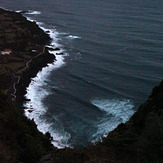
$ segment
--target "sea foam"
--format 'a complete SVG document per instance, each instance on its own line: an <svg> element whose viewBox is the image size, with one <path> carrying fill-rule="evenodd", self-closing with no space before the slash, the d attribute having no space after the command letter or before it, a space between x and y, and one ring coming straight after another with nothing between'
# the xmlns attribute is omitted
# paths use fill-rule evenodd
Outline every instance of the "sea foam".
<svg viewBox="0 0 163 163"><path fill-rule="evenodd" d="M39 11L27 10L28 11L18 10L15 12L20 13L32 15L37 15L42 13Z"/></svg>
<svg viewBox="0 0 163 163"><path fill-rule="evenodd" d="M134 105L130 100L124 99L95 99L91 101L94 106L95 106L104 112L104 114L103 118L99 119L97 126L97 131L92 136L92 142L96 142L97 141L102 140L102 137L106 137L110 131L111 131L117 127L120 123L124 123L129 120L131 116L135 113L134 106Z"/></svg>
<svg viewBox="0 0 163 163"><path fill-rule="evenodd" d="M67 37L67 38L72 39L81 39L81 37L77 36L70 35L68 36Z"/></svg>
<svg viewBox="0 0 163 163"><path fill-rule="evenodd" d="M49 132L52 138L53 138L52 143L55 147L60 148L70 147L69 143L68 145L68 140L70 139L71 135L62 129L58 130L54 128L52 123L48 122L46 118L43 117L46 113L47 109L42 102L44 98L45 98L50 94L50 90L46 90L46 82L51 71L58 69L65 65L64 57L67 55L62 47L63 46L58 43L58 37L59 33L54 29L47 29L39 25L43 25L39 22L35 22L40 26L41 30L42 29L46 32L48 31L49 34L52 39L52 41L50 45L47 46L53 49L60 47L59 48L61 49L57 51L55 50L49 50L49 53L56 55L56 59L52 64L49 64L40 71L37 73L36 77L32 78L26 93L25 98L31 100L24 104L25 108L25 114L29 119L33 119L37 126L38 130L45 134L45 133ZM26 18L30 21L35 21L28 17ZM58 53L65 53L62 55L57 55L55 54Z"/></svg>
<svg viewBox="0 0 163 163"><path fill-rule="evenodd" d="M53 139L52 142L53 145L58 148L73 147L67 141L72 137L69 133L65 131L63 127L58 128L53 126L58 125L50 122L44 117L46 113L48 108L43 104L43 100L50 94L50 90L48 90L48 86L46 85L48 78L49 74L54 70L58 69L66 65L64 57L67 55L64 50L62 45L58 43L59 35L67 35L66 33L59 33L54 29L47 29L43 27L41 22L37 22L36 20L33 20L29 17L26 18L30 21L35 21L45 32L49 34L52 39L51 44L46 46L52 49L58 48L61 49L57 51L55 50L49 50L49 53L53 54L57 57L53 64L49 64L40 71L38 73L35 78L32 78L26 93L25 97L30 100L24 104L25 108L25 114L29 119L33 119L37 125L38 130L45 134L47 132L49 132ZM136 112L132 108L134 107L133 103L129 100L121 99L123 100L115 99L94 99L90 102L99 109L104 112L104 116L96 122L97 132L93 133L90 139L93 143L103 139L101 138L107 136L109 132L116 128L120 123L124 123ZM69 35L66 38L73 39L77 39L81 37ZM62 53L65 55L56 55L58 53Z"/></svg>

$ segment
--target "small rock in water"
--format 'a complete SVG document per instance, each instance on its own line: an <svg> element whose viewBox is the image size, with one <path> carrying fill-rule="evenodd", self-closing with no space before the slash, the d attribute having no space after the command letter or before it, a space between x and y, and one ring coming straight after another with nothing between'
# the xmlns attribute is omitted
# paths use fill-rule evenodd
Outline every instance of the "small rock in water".
<svg viewBox="0 0 163 163"><path fill-rule="evenodd" d="M23 10L18 13L25 14L30 12L27 10Z"/></svg>
<svg viewBox="0 0 163 163"><path fill-rule="evenodd" d="M56 53L56 55L63 55L65 53Z"/></svg>
<svg viewBox="0 0 163 163"><path fill-rule="evenodd" d="M53 49L56 51L57 51L61 50L58 48Z"/></svg>
<svg viewBox="0 0 163 163"><path fill-rule="evenodd" d="M32 113L34 111L32 110L28 110L29 113Z"/></svg>

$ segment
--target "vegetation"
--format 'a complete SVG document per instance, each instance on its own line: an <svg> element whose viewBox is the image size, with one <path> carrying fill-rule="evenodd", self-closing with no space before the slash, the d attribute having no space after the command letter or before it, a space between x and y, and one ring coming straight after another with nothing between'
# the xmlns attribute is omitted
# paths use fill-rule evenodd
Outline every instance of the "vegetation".
<svg viewBox="0 0 163 163"><path fill-rule="evenodd" d="M41 47L49 38L41 29L39 29L35 22L29 22L19 14L0 9L0 50L7 48L11 48L14 53L9 56L1 56L0 61L0 163L13 163L22 162L33 163L31 162L50 163L163 163L163 147L162 149L163 141L163 80L159 86L158 86L153 89L152 93L144 104L142 104L138 110L129 121L124 124L121 124L105 138L104 137L103 142L99 142L95 145L93 145L80 149L68 149L58 150L53 147L50 143L51 138L49 134L44 135L38 131L34 122L26 118L23 114L23 110L16 108L7 97L4 93L9 88L12 76L12 72L19 70L24 63L37 54L31 52L32 49L36 48L39 54ZM40 68L55 59L49 54L43 55L38 58L33 58L32 62L29 63L29 67L27 71L22 71L17 75L21 75L19 85L17 85L17 95L16 105L21 108L23 100L23 96L25 91L25 87L29 84L30 78L35 76ZM39 47L35 46L40 43Z"/></svg>
<svg viewBox="0 0 163 163"><path fill-rule="evenodd" d="M163 139L163 81L159 86L154 88L152 93L144 104L142 104L138 110L130 120L126 124L121 124L105 138L100 142L95 145L93 145L80 149L68 149L58 150L51 146L50 142L50 138L49 134L43 135L38 131L36 126L33 121L29 120L24 116L22 111L15 108L8 100L6 96L0 93L0 148L3 150L0 150L0 162L36 162L41 159L41 163L47 162L64 163L84 163L82 162L89 163L134 163L159 163L163 162L163 148L162 150Z"/></svg>
<svg viewBox="0 0 163 163"><path fill-rule="evenodd" d="M51 145L49 140L50 138L49 134L43 135L38 131L36 126L33 121L28 120L23 114L21 110L16 109L8 100L6 96L0 92L0 150L0 162L10 162L8 163L15 162L25 162L29 163L36 162L39 160L42 155L46 154L52 149L52 145Z"/></svg>

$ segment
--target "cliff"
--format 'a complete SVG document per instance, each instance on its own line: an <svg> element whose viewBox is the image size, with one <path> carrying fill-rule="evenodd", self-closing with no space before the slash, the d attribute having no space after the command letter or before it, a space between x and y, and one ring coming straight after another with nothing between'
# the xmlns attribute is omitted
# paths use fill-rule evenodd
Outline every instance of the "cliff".
<svg viewBox="0 0 163 163"><path fill-rule="evenodd" d="M50 138L49 134L43 135L38 131L36 126L33 121L28 120L24 115L22 111L16 109L8 100L6 96L0 93L0 148L3 150L0 150L0 162L36 162L40 160L41 163L48 162L63 163L67 162L80 163L84 162L91 163L133 163L137 162L140 163L161 163L163 160L163 153L162 149L163 137L163 92L163 80L161 84L153 89L152 93L144 104L141 105L138 110L128 122L124 124L121 124L105 138L100 142L95 145L93 145L80 149L68 149L58 150L50 145Z"/></svg>
<svg viewBox="0 0 163 163"><path fill-rule="evenodd" d="M35 21L33 22L27 21L27 19L20 14L18 13L13 12L0 9L0 89L4 91L6 93L9 89L11 82L16 79L12 77L15 76L20 76L23 74L18 72L23 69L23 67L25 71L27 68L25 70L26 64L26 63L37 56L41 53L44 54L45 59L46 57L46 64L49 62L53 62L55 58L54 56L50 54L46 51L44 51L44 45L50 43L50 39L49 35L39 28ZM10 54L2 55L2 52L6 50L7 49L11 51L11 53ZM9 90L10 95L13 91L14 90ZM40 65L40 68L43 65L45 65L45 63ZM45 62L43 59L42 58L42 62Z"/></svg>
<svg viewBox="0 0 163 163"><path fill-rule="evenodd" d="M44 135L38 131L36 126L34 122L29 120L23 115L23 111L21 111L14 107L13 105L8 99L1 91L0 93L0 162L3 163L10 163L25 162L29 163L36 162L39 160L42 155L47 154L52 150L52 145L51 145L49 140L50 138L49 134Z"/></svg>
<svg viewBox="0 0 163 163"><path fill-rule="evenodd" d="M159 163L163 162L163 153L162 149L163 139L163 115L162 117L163 109L163 80L160 85L154 88L151 94L145 103L140 106L137 112L133 115L129 121L124 124L121 124L105 138L104 137L103 142L99 142L95 145L93 145L80 149L67 149L59 150L53 147L50 143L51 138L48 133L44 135L38 131L34 122L26 118L23 114L23 110L16 108L21 108L22 104L24 100L23 96L26 88L30 82L30 78L35 76L39 70L49 62L53 62L55 58L45 50L39 57L35 58L38 54L42 52L41 48L46 43L50 41L49 36L42 31L36 24L35 22L29 22L20 14L0 9L0 51L7 48L12 49L13 53L9 56L1 56L0 71L0 150L0 162L4 163L9 162L25 162L29 163L36 162L44 163L48 162L63 163L79 163L83 162L90 163L136 163ZM17 89L15 106L8 98L5 94L10 85L12 88L15 81L15 76L20 77L20 81L16 88ZM18 73L31 58L32 60L29 65L29 67L20 73ZM37 54L32 53L32 49L37 50ZM12 89L9 89L9 94L12 94Z"/></svg>
<svg viewBox="0 0 163 163"><path fill-rule="evenodd" d="M95 145L89 146L82 149L72 149L74 150L67 149L61 150L57 152L53 152L51 157L48 158L53 162L58 163L71 162L80 163L84 162L89 163L100 163L98 162L105 163L159 163L163 162L163 151L162 147L163 139L163 80L160 85L154 88L151 94L145 103L140 106L137 112L133 115L129 121L124 124L121 124L105 138L104 138L102 143L100 142ZM42 162L46 162L42 157Z"/></svg>

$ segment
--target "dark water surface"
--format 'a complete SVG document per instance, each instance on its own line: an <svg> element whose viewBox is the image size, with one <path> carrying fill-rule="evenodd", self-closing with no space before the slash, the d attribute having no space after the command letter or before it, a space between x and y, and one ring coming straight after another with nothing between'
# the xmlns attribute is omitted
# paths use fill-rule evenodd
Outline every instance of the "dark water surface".
<svg viewBox="0 0 163 163"><path fill-rule="evenodd" d="M35 110L31 113L26 110L25 114L30 118L34 118L39 129L43 132L49 131L54 139L53 144L59 148L76 145L84 146L90 143L100 139L100 137L105 135L120 123L128 120L141 103L144 102L150 93L153 86L157 85L163 78L163 0L139 0L135 1L127 0L48 0L44 1L36 0L16 0L12 1L8 0L0 0L0 6L14 11L21 10L31 10L31 14L25 14L25 16L35 21L46 30L50 30L53 41L51 46L60 48L66 56L57 56L57 61L54 65L50 65L37 75L33 80L28 89L26 97L32 100L26 105L28 109L31 107Z"/></svg>

